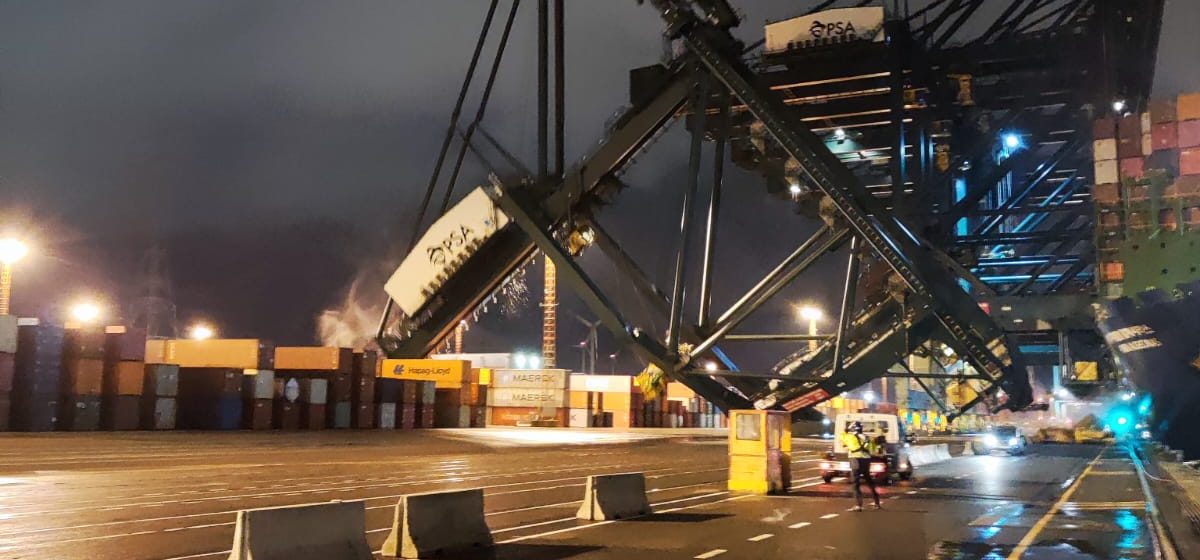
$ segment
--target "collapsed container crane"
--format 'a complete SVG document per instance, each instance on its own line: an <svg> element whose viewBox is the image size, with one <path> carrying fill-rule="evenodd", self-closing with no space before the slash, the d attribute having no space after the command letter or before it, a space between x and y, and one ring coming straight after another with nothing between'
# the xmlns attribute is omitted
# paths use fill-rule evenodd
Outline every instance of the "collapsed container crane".
<svg viewBox="0 0 1200 560"><path fill-rule="evenodd" d="M744 60L748 50L728 32L739 20L724 1L657 0L653 4L682 48L668 63L633 71L632 107L622 112L597 148L560 176L492 177L491 183L472 192L431 227L386 287L404 317L380 335L380 345L394 357L424 356L538 251L554 263L559 280L576 292L616 339L725 410L748 407L783 408L797 414L826 399L880 377L931 340L949 347L973 367L959 376L977 378L986 386L976 400L988 399L993 408L1021 409L1033 400L1024 360L1014 340L975 300L988 284L974 275L959 253L950 254L936 216L965 208L933 204L927 213L906 196L944 179L921 165L905 170L905 149L916 151L925 164L943 161L926 129L917 126L910 141L900 132L890 164L892 186L884 196L864 182L813 128L819 125L795 110L794 92ZM714 261L725 149L739 165L781 170L795 182L786 186L793 202L811 201L803 213L822 219L823 225L721 315L711 311ZM673 283L669 294L655 286L600 222L610 201L627 188L618 175L675 120L686 120L692 139ZM733 332L748 317L822 258L847 245L851 249L836 332L813 350L803 347L782 357L770 372L743 372L718 346L726 341L789 339L786 335L744 335ZM629 321L575 258L588 245L601 250L643 301L670 326L666 332L654 333ZM708 196L697 320L684 319L689 229L699 189L700 155L707 140L713 141L714 178ZM942 47L956 25L978 9L978 2L930 2L944 10L910 15L934 20L916 31L922 44ZM968 47L1004 51L996 37L1024 41L1028 18L1045 18L1037 2L1020 2L996 21L989 40ZM900 115L912 110L905 81L895 79L916 73L899 65L879 75ZM1107 9L1094 2L1078 1L1053 7L1052 18L1071 23ZM890 41L910 40L914 34L904 22L893 19L883 30ZM883 284L866 282L861 271L863 261L887 270ZM901 130L908 120L894 117L890 120ZM1146 82L1140 73L1121 83Z"/></svg>

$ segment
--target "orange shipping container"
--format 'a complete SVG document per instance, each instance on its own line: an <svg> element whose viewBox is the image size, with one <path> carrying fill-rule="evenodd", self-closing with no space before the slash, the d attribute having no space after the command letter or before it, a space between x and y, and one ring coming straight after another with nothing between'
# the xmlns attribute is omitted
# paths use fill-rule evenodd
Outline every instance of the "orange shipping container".
<svg viewBox="0 0 1200 560"><path fill-rule="evenodd" d="M348 348L328 347L276 347L275 352L275 370L309 370L336 371L344 373L350 373L353 365L353 350Z"/></svg>
<svg viewBox="0 0 1200 560"><path fill-rule="evenodd" d="M66 377L63 381L63 393L79 396L98 395L102 394L104 362L99 359L73 359L64 361Z"/></svg>
<svg viewBox="0 0 1200 560"><path fill-rule="evenodd" d="M167 360L167 348L170 340L166 339L147 339L146 343L145 358L145 362L149 364L170 364Z"/></svg>
<svg viewBox="0 0 1200 560"><path fill-rule="evenodd" d="M590 409L593 405L593 400L590 392L586 391L576 391L574 390L569 392L569 408L576 409Z"/></svg>
<svg viewBox="0 0 1200 560"><path fill-rule="evenodd" d="M461 360L403 359L389 359L383 361L380 377L422 381L436 381L436 388L443 389L461 388L468 380L472 362Z"/></svg>
<svg viewBox="0 0 1200 560"><path fill-rule="evenodd" d="M1108 262L1103 264L1101 271L1101 281L1106 282L1122 282L1124 277L1123 263L1119 262Z"/></svg>
<svg viewBox="0 0 1200 560"><path fill-rule="evenodd" d="M105 378L104 394L112 396L139 396L143 394L145 371L145 363L137 361L121 361L116 363L111 375Z"/></svg>
<svg viewBox="0 0 1200 560"><path fill-rule="evenodd" d="M1177 105L1175 99L1159 100L1151 101L1150 106L1150 112L1152 124L1156 124L1172 123L1178 120Z"/></svg>
<svg viewBox="0 0 1200 560"><path fill-rule="evenodd" d="M538 418L557 420L560 426L567 426L568 421L569 409L563 408L547 410L540 408L516 407L487 407L487 425L492 426L515 426L519 424L526 424Z"/></svg>
<svg viewBox="0 0 1200 560"><path fill-rule="evenodd" d="M1119 184L1099 184L1094 187L1093 195L1096 202L1102 205L1116 205L1119 201Z"/></svg>
<svg viewBox="0 0 1200 560"><path fill-rule="evenodd" d="M696 396L694 392L684 384L677 382L669 382L667 394L668 399L690 399Z"/></svg>
<svg viewBox="0 0 1200 560"><path fill-rule="evenodd" d="M270 344L258 339L220 339L198 340L176 339L168 341L166 362L176 364L182 367L199 368L264 369L271 369L274 354Z"/></svg>
<svg viewBox="0 0 1200 560"><path fill-rule="evenodd" d="M1190 176L1200 176L1200 148L1191 148L1193 149L1183 150L1180 155L1180 171L1181 175Z"/></svg>
<svg viewBox="0 0 1200 560"><path fill-rule="evenodd" d="M1177 118L1179 121L1192 120L1200 120L1200 93L1191 93L1189 94L1183 94L1178 97L1177 108Z"/></svg>

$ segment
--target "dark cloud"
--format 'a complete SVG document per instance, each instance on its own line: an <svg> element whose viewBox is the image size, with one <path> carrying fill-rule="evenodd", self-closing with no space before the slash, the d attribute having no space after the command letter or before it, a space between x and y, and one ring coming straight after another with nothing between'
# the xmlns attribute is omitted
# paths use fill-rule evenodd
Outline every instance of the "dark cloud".
<svg viewBox="0 0 1200 560"><path fill-rule="evenodd" d="M314 316L336 302L357 270L393 258L410 230L416 198L424 189L441 134L482 20L484 3L466 0L437 2L287 0L179 2L114 0L106 2L0 2L0 207L6 227L25 226L36 236L42 256L24 264L17 280L17 311L36 314L80 292L102 293L126 303L137 290L140 253L156 242L167 247L182 318L206 314L238 335L262 335L293 343L311 342ZM627 103L627 71L660 58L662 25L649 6L623 2L568 2L568 160L590 151L617 109ZM634 188L619 204L624 208L665 210L619 225L652 277L666 288L678 219L673 209L684 183L685 141L676 129L628 177ZM535 151L533 3L522 8L486 123L490 130L527 163ZM804 235L785 220L754 219L726 226L745 233L725 239L720 247L730 284L717 292L718 308L728 304L752 277L786 254ZM1170 0L1157 78L1159 91L1200 90L1200 79L1193 67L1200 7L1184 0ZM730 174L728 212L742 215L787 214L787 208L768 199L754 177L735 171ZM794 1L758 0L737 3L747 16L738 33L751 41L758 38L762 21L793 16L803 8ZM530 312L521 325L530 327L527 340L504 332L494 320L485 321L475 335L484 346L537 345L536 312ZM794 286L786 296L831 299L838 282ZM766 310L748 329L778 324L789 310ZM484 180L484 168L472 162L463 184ZM831 259L825 276L837 276L840 264ZM569 325L564 340L584 332Z"/></svg>

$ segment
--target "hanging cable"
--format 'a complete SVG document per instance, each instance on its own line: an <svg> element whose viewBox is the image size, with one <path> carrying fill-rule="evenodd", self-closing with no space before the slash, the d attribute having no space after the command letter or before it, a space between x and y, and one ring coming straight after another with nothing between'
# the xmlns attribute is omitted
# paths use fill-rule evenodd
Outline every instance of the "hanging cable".
<svg viewBox="0 0 1200 560"><path fill-rule="evenodd" d="M514 21L520 4L520 0L514 0L499 42L492 66L473 121L469 124L463 136L463 142L458 153L454 167L438 211L437 216L443 215L448 208L461 168L468 145L486 112L491 93L499 70Z"/></svg>
<svg viewBox="0 0 1200 560"><path fill-rule="evenodd" d="M421 231L421 226L439 178L441 169L455 132L463 104L470 87L477 64L490 29L499 0L492 0L487 13L462 85L447 127L442 146L416 218L413 223L413 228L404 254L411 253ZM389 296L382 312L376 335L376 339L381 339L385 332L394 303Z"/></svg>

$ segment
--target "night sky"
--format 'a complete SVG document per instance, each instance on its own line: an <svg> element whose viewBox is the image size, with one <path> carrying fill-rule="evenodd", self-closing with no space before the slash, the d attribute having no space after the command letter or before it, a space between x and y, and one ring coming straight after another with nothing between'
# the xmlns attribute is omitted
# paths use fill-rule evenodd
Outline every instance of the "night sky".
<svg viewBox="0 0 1200 560"><path fill-rule="evenodd" d="M213 321L226 336L270 338L282 344L313 344L322 310L343 310L348 287L357 279L358 301L366 308L382 302L382 281L401 255L487 3L483 2L239 0L186 1L114 0L102 2L0 1L0 228L31 239L36 253L18 266L13 308L22 315L61 313L62 306L83 296L105 300L112 315L126 315L145 278L138 265L150 245L165 247L181 326L200 317ZM615 112L627 102L627 70L659 60L662 24L650 7L628 1L568 2L567 164L590 150ZM624 177L633 188L617 203L613 228L660 286L669 286L677 204L685 181L686 141L678 125ZM722 309L801 240L812 225L789 219L788 206L768 197L754 177L736 170L729 172L717 309ZM525 2L484 125L529 165L536 150L534 2ZM1155 83L1157 95L1200 89L1195 57L1200 51L1200 2L1169 0ZM468 337L468 352L539 347L538 311L532 304L515 319L490 314ZM738 34L751 42L761 37L761 22L799 15L808 2L762 0L735 2L746 16ZM825 266L791 288L780 302L834 301L842 259L826 259ZM782 303L757 315L746 330L764 330L792 323L792 308ZM579 360L567 347L583 337L584 329L564 313L560 353L567 366ZM624 285L607 286L635 322L655 328ZM483 167L469 158L458 193L487 177ZM540 298L540 267L531 267L530 298ZM591 318L572 297L564 295L565 306ZM602 354L617 350L602 336Z"/></svg>

